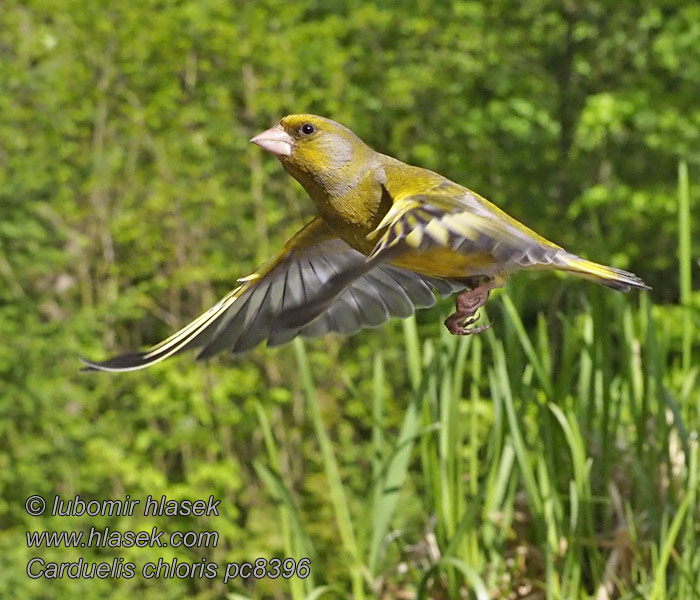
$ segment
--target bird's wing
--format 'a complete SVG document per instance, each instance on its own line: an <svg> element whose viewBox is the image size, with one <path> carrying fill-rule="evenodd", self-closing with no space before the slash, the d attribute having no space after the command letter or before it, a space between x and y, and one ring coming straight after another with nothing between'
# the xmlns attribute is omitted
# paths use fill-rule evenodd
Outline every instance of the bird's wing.
<svg viewBox="0 0 700 600"><path fill-rule="evenodd" d="M401 245L420 252L436 247L448 248L461 254L489 257L499 270L507 272L517 268L556 264L558 259L565 251L520 223L475 193L446 179L438 181L428 179L424 187L412 183L409 189L392 189L390 177L385 185L387 193L392 200L391 208L370 236L379 239L369 258L373 258Z"/></svg>
<svg viewBox="0 0 700 600"><path fill-rule="evenodd" d="M400 268L379 264L370 270L365 269L366 257L335 236L322 219L316 218L295 235L277 256L256 272L240 280L240 285L207 311L175 334L146 351L119 356L102 362L83 361L87 366L85 370L128 371L142 369L188 349L203 347L196 358L206 358L223 349L230 348L234 353L245 352L266 339L269 346L279 345L299 335L313 337L332 331L348 335L364 327L378 326L392 317L408 317L417 309L435 304L435 291L446 296L464 287L458 283L419 275ZM324 298L327 304L325 312L314 311L305 319L298 318L292 323L281 322L279 316L299 308L312 299L316 302ZM352 279L339 290L336 281L346 281L348 272L353 274ZM359 266L363 266L363 273L355 275Z"/></svg>
<svg viewBox="0 0 700 600"><path fill-rule="evenodd" d="M381 222L369 236L379 238L367 261L376 261L382 256L408 248L422 253L436 247L449 249L457 253L476 260L483 272L477 273L499 278L519 268L552 268L568 271L619 291L628 291L632 288L650 289L641 279L632 273L593 262L574 255L539 235L474 192L445 179L425 178L426 183L421 184L421 178L413 178L409 186L391 186L392 178L387 177L386 192L392 200L391 207Z"/></svg>

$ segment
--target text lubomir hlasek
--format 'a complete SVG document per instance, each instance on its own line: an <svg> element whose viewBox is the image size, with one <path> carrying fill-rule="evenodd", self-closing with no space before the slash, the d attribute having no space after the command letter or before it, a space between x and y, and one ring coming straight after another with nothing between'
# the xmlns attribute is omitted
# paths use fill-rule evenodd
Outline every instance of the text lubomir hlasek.
<svg viewBox="0 0 700 600"><path fill-rule="evenodd" d="M78 495L68 501L56 495L53 502L51 516L79 516L83 515L96 516L130 516L134 514L134 510L141 504L141 500L134 500L127 494L123 500L84 500ZM150 494L143 504L143 516L219 516L218 507L220 500L215 500L213 494L206 500L170 500L163 494L160 499L154 499Z"/></svg>

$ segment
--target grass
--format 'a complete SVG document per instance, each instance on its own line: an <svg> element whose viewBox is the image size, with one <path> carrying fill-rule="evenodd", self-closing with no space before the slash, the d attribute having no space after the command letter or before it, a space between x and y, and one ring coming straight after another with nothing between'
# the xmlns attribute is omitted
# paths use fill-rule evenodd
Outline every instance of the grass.
<svg viewBox="0 0 700 600"><path fill-rule="evenodd" d="M303 512L279 469L278 451L262 406L257 409L268 452L268 466L256 465L269 493L278 500L285 551L294 556L313 555L313 571L325 576L288 582L290 598L297 600L320 598L479 598L583 599L636 598L691 600L700 599L700 510L698 506L700 403L696 386L698 367L693 365L693 343L697 343L690 313L690 208L686 166L679 166L679 242L680 296L686 312L680 349L661 322L661 310L643 293L636 308L634 298L586 286L587 304L548 320L541 316L530 329L521 321L518 299L524 291L514 286L496 294L489 307L498 325L481 336L454 338L441 327L439 337L421 336L414 318L404 321L404 356L411 389L399 428L389 427L385 408L392 404L383 354L375 354L372 365L371 434L366 441L367 480L360 491L347 483L322 417L323 396L315 386L303 342L296 341L295 351L307 409L319 450L338 541L337 556L318 555L304 531Z"/></svg>

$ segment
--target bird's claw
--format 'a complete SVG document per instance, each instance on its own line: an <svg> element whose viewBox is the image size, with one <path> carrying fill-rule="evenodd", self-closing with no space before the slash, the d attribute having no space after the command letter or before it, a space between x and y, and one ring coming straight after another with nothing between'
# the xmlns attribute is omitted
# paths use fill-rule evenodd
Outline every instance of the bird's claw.
<svg viewBox="0 0 700 600"><path fill-rule="evenodd" d="M450 333L453 335L470 335L480 333L491 327L491 323L473 327L471 326L476 322L477 318L472 316L458 313L454 313L445 320L445 325Z"/></svg>
<svg viewBox="0 0 700 600"><path fill-rule="evenodd" d="M450 333L454 335L465 335L478 334L489 328L490 324L481 325L476 327L472 327L478 318L474 316L478 309L486 303L493 285L491 282L461 293L457 296L455 303L455 312L446 319L445 325Z"/></svg>

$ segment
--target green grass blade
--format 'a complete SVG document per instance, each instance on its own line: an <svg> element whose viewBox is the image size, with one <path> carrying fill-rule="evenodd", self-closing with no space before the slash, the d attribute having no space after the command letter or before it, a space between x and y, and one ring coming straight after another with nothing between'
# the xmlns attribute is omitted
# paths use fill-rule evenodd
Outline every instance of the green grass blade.
<svg viewBox="0 0 700 600"><path fill-rule="evenodd" d="M346 598L346 596L343 591L343 590L336 586L325 585L317 588L312 591L304 600L317 600L322 597L327 595L332 594L342 599Z"/></svg>
<svg viewBox="0 0 700 600"><path fill-rule="evenodd" d="M504 308L517 334L518 339L535 372L542 387L546 394L548 399L552 399L553 393L551 382L551 377L548 371L546 361L541 359L534 347L527 333L516 308L513 302L508 295L504 293L501 297Z"/></svg>
<svg viewBox="0 0 700 600"><path fill-rule="evenodd" d="M272 496L280 503L280 524L284 546L285 555L289 557L311 557L315 555L310 539L306 536L301 518L289 492L280 477L260 463L255 461L254 468ZM255 406L260 426L271 466L278 473L280 469L278 453L268 418L259 400ZM292 600L299 600L303 598L304 590L313 587L313 572L305 581L294 577L290 581Z"/></svg>
<svg viewBox="0 0 700 600"><path fill-rule="evenodd" d="M414 392L410 403L406 411L395 448L387 458L380 477L375 483L375 489L373 493L372 518L372 532L370 542L368 565L371 573L376 573L380 552L397 505L399 494L407 476L408 468L415 441L420 435L420 415L423 396L425 392L425 382L421 382L422 375L419 367L416 379L418 386ZM414 321L412 331L410 327L406 334L407 352L417 352L417 334Z"/></svg>
<svg viewBox="0 0 700 600"><path fill-rule="evenodd" d="M338 466L331 442L322 419L319 403L312 377L308 359L303 342L299 337L293 341L302 385L306 398L312 422L320 449L331 500L342 544L354 564L350 567L355 600L362 600L364 596L363 571L354 531L353 523Z"/></svg>
<svg viewBox="0 0 700 600"><path fill-rule="evenodd" d="M670 558L676 541L684 521L686 513L690 505L691 498L691 494L686 494L663 538L663 542L660 551L654 570L654 582L651 595L649 600L661 600L667 597L667 571Z"/></svg>
<svg viewBox="0 0 700 600"><path fill-rule="evenodd" d="M678 195L679 199L678 210L678 250L679 272L680 302L685 307L682 340L682 364L684 371L690 369L692 356L693 324L690 307L691 299L691 271L692 267L691 254L691 221L688 168L686 160L680 160L678 167Z"/></svg>
<svg viewBox="0 0 700 600"><path fill-rule="evenodd" d="M268 490L282 506L285 513L291 523L293 537L288 549L288 556L299 556L313 558L316 554L310 539L305 533L302 521L298 511L289 491L279 476L263 464L257 461L254 464L254 468ZM312 574L310 574L308 579L313 584Z"/></svg>
<svg viewBox="0 0 700 600"><path fill-rule="evenodd" d="M427 572L425 574L420 583L416 596L418 600L424 599L428 600L429 596L426 596L428 582L441 571L446 567L451 567L459 571L463 576L472 591L476 594L477 600L490 600L487 588L482 579L474 569L462 561L452 557L442 559Z"/></svg>
<svg viewBox="0 0 700 600"><path fill-rule="evenodd" d="M491 378L491 389L498 388L503 400L511 438L518 462L520 471L533 513L540 517L542 513L542 500L540 496L535 475L530 460L530 454L525 443L520 421L516 412L510 386L506 364L506 357L500 342L494 342L492 346L494 351L494 371Z"/></svg>

